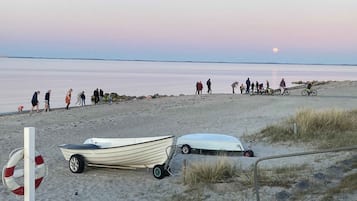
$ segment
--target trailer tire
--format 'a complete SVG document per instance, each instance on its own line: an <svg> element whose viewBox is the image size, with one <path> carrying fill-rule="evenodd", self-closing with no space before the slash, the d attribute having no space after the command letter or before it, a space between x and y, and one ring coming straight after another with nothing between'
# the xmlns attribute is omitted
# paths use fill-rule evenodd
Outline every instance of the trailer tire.
<svg viewBox="0 0 357 201"><path fill-rule="evenodd" d="M71 156L69 162L69 168L72 173L82 173L84 171L85 167L85 159L82 155L76 154L75 154Z"/></svg>

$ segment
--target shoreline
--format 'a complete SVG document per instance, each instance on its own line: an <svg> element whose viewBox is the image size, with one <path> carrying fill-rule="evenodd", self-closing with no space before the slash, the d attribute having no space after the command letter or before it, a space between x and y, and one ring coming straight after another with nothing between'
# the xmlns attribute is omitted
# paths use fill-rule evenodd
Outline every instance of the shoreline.
<svg viewBox="0 0 357 201"><path fill-rule="evenodd" d="M190 96L197 96L197 94L185 95L186 94L174 95L164 95L156 94L144 96L135 96L119 95L115 92L111 92L108 94L112 94L115 93L119 97L124 97L123 99L119 98L119 99L120 100L111 102L114 104L116 103L129 101L134 100L152 99L159 98L171 97ZM310 81L312 82L314 87L320 85L324 85L332 83L345 82L354 82L350 80L347 81ZM306 82L299 81L296 81L291 83L299 86L297 86L287 87L288 90L294 90L304 88ZM0 112L0 116L4 116L20 114L24 114L31 113L31 110L24 110L21 112ZM70 106L70 108L85 107L95 106L94 104L90 104L90 105L81 106L75 105L77 106ZM65 107L58 107L54 108L51 108L51 111L60 110L65 110ZM214 95L230 95L230 93L215 93ZM110 104L106 101L104 102L98 104L98 105L105 104ZM251 95L249 94L244 94L236 93L236 95ZM43 108L42 110L41 108L39 113L43 112ZM201 94L204 95L211 95L213 94ZM93 103L93 101L90 102ZM36 113L36 111L33 112Z"/></svg>

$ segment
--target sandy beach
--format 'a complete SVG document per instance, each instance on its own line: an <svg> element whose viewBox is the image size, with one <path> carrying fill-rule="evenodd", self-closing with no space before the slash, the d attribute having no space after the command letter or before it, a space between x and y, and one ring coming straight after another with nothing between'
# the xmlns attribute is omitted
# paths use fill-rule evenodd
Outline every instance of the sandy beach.
<svg viewBox="0 0 357 201"><path fill-rule="evenodd" d="M326 109L334 108L347 110L356 109L357 95L357 81L345 81L341 82L333 82L313 87L318 90L318 97L300 96L301 89L290 90L290 96L273 96L230 94L214 94L194 95L138 100L116 103L110 105L106 104L84 107L78 107L67 110L62 109L49 112L15 114L0 116L0 166L3 167L7 162L9 153L14 149L23 146L23 127L36 127L36 150L42 154L48 167L48 175L36 192L36 200L64 201L85 200L172 200L176 197L183 196L190 193L189 187L182 184L182 162L184 158L189 162L204 160L214 160L218 156L211 156L194 154L190 155L177 154L173 159L171 167L174 175L160 180L154 178L150 169L136 170L123 170L103 168L89 168L82 174L72 174L57 145L69 143L75 144L83 143L85 139L93 137L138 137L172 135L177 137L190 133L221 133L228 134L238 137L254 134L266 126L279 122L295 113L299 109L303 108ZM309 145L273 144L255 141L243 143L251 145L257 157L251 158L233 156L229 159L245 168L249 168L259 157L313 150ZM201 199L206 200L256 200L251 190L240 191L238 183L216 185L215 188L203 188ZM325 169L339 160L350 156L357 152L345 152L338 154L320 155L275 161L261 164L266 167L270 166L305 163L309 163L316 169ZM21 200L2 185L0 189L0 200L6 201ZM261 191L271 200L279 189L263 188ZM352 195L348 195L340 200L355 200Z"/></svg>

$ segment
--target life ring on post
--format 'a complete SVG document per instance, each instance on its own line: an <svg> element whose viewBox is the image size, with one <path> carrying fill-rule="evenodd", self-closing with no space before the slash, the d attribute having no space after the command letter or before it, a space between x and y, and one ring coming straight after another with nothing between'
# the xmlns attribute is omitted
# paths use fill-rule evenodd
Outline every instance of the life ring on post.
<svg viewBox="0 0 357 201"><path fill-rule="evenodd" d="M3 182L6 187L11 190L14 194L19 195L24 195L24 186L20 186L15 180L14 174L17 163L24 158L24 149L19 149L11 155L10 156L9 160L4 168L2 176ZM46 169L43 158L41 155L36 152L35 161L36 166L36 170L35 189L37 189L43 180L45 176L46 172Z"/></svg>

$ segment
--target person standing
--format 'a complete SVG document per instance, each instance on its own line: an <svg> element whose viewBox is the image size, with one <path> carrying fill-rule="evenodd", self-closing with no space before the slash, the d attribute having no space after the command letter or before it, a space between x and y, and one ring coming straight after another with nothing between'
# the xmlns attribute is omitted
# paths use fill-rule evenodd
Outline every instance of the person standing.
<svg viewBox="0 0 357 201"><path fill-rule="evenodd" d="M31 104L32 102L32 108L31 113L34 109L35 107L36 109L36 111L39 112L39 105L38 96L40 93L40 91L35 91L32 97Z"/></svg>
<svg viewBox="0 0 357 201"><path fill-rule="evenodd" d="M78 92L77 99L75 105L81 105L81 96L82 92L80 92L79 94Z"/></svg>
<svg viewBox="0 0 357 201"><path fill-rule="evenodd" d="M203 86L202 82L200 81L196 83L196 92L198 95L202 94Z"/></svg>
<svg viewBox="0 0 357 201"><path fill-rule="evenodd" d="M240 86L240 91L242 95L243 93L244 87L242 83Z"/></svg>
<svg viewBox="0 0 357 201"><path fill-rule="evenodd" d="M99 100L101 103L104 97L104 93L102 89L100 89L99 94Z"/></svg>
<svg viewBox="0 0 357 201"><path fill-rule="evenodd" d="M207 85L208 90L207 91L208 94L212 93L211 88L211 82L210 78L209 78L206 83Z"/></svg>
<svg viewBox="0 0 357 201"><path fill-rule="evenodd" d="M256 81L255 88L256 88L256 92L259 93L259 83L260 82Z"/></svg>
<svg viewBox="0 0 357 201"><path fill-rule="evenodd" d="M284 78L283 77L280 83L281 95L283 95L285 91L286 85Z"/></svg>
<svg viewBox="0 0 357 201"><path fill-rule="evenodd" d="M94 95L93 93L94 98L94 102L96 105L99 101L99 92L98 87L95 91L94 89Z"/></svg>
<svg viewBox="0 0 357 201"><path fill-rule="evenodd" d="M251 85L250 80L248 76L248 79L246 81L246 93L249 93L250 91L250 83Z"/></svg>
<svg viewBox="0 0 357 201"><path fill-rule="evenodd" d="M81 94L80 93L81 102L81 106L85 106L85 100L86 96L85 98L85 93L83 90Z"/></svg>
<svg viewBox="0 0 357 201"><path fill-rule="evenodd" d="M67 93L66 96L65 101L67 105L66 104L66 108L68 111L71 100L72 89L70 88Z"/></svg>
<svg viewBox="0 0 357 201"><path fill-rule="evenodd" d="M255 85L254 84L254 80L251 85L251 91L252 89L251 93L253 94L254 93L254 89Z"/></svg>
<svg viewBox="0 0 357 201"><path fill-rule="evenodd" d="M44 109L46 113L48 111L49 113L50 109L50 96L51 90L48 90L45 95L45 109Z"/></svg>

